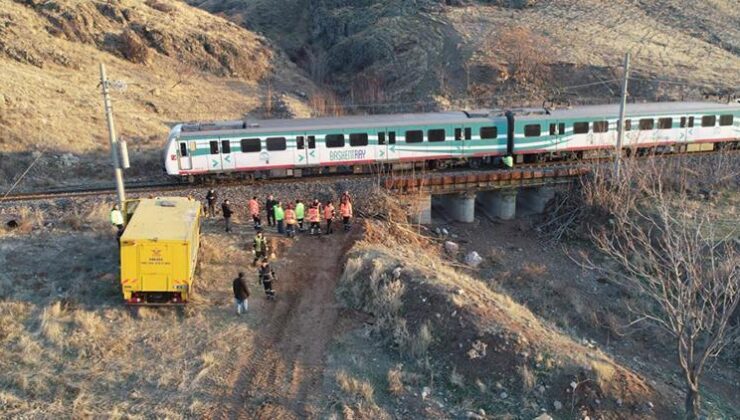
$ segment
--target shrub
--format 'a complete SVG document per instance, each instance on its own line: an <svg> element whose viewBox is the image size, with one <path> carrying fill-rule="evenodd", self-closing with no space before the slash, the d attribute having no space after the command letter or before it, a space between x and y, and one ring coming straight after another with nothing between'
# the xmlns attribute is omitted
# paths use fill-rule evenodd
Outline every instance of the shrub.
<svg viewBox="0 0 740 420"><path fill-rule="evenodd" d="M148 48L136 33L130 30L125 30L118 38L119 43L118 48L123 57L134 63L146 63L149 57L149 50Z"/></svg>

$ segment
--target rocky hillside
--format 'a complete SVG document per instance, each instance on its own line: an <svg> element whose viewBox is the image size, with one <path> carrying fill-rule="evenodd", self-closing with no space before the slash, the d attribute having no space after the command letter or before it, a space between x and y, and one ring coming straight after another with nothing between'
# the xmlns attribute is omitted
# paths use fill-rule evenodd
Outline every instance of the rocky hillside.
<svg viewBox="0 0 740 420"><path fill-rule="evenodd" d="M283 47L293 61L306 70L316 81L330 85L349 101L357 103L430 100L444 104L467 101L486 106L537 103L543 99L582 102L613 101L619 90L619 70L625 51L633 54L634 79L631 90L636 99L674 99L736 94L740 81L740 11L731 0L714 0L698 3L686 0L618 0L607 2L597 0L523 1L424 0L411 2L399 0L375 0L353 3L337 0L187 0L192 4L223 15L242 25L260 32ZM573 85L588 85L578 88L565 88Z"/></svg>
<svg viewBox="0 0 740 420"><path fill-rule="evenodd" d="M233 23L177 1L161 0L76 1L72 0L0 0L0 131L0 152L43 151L86 152L106 148L107 134L100 93L98 63L106 63L110 79L125 81L126 89L114 91L113 102L118 127L122 135L134 140L134 148L143 147L160 148L170 122L180 120L238 118L248 112L298 114L306 113L302 102L313 85L265 38L248 31Z"/></svg>

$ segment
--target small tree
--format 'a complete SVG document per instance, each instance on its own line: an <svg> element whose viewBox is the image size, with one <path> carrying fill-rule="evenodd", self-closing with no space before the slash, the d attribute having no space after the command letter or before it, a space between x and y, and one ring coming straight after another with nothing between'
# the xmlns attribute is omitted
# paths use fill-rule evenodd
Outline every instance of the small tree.
<svg viewBox="0 0 740 420"><path fill-rule="evenodd" d="M698 418L701 406L700 391L701 378L708 360L717 356L726 344L732 342L738 334L738 326L732 324L732 317L740 300L740 256L737 243L729 238L734 232L718 238L715 227L703 206L692 205L687 189L681 185L668 187L664 181L670 177L664 172L665 166L646 164L644 168L634 165L625 172L625 177L619 185L611 186L609 178L596 178L586 189L593 196L607 197L611 191L613 199L605 199L611 207L611 221L606 228L592 230L592 239L598 249L611 260L612 264L596 264L586 256L587 267L607 273L625 287L635 291L647 299L647 304L628 308L639 316L633 323L647 320L668 332L675 340L676 357L684 375L686 390L685 407L687 418Z"/></svg>

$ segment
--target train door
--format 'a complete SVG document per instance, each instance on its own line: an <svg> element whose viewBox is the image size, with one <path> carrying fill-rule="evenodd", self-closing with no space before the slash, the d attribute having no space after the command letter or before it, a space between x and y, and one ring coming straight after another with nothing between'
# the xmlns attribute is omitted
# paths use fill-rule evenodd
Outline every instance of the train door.
<svg viewBox="0 0 740 420"><path fill-rule="evenodd" d="M556 121L554 122L550 122L549 125L550 145L552 146L553 151L559 151L565 149L565 145L560 143L564 142L565 128L565 123Z"/></svg>
<svg viewBox="0 0 740 420"><path fill-rule="evenodd" d="M222 139L220 143L221 165L222 170L231 170L236 168L236 156L232 152L230 140L226 139Z"/></svg>
<svg viewBox="0 0 740 420"><path fill-rule="evenodd" d="M374 157L377 162L383 162L388 160L388 137L387 132L382 129L377 132L377 144L374 149L375 153Z"/></svg>
<svg viewBox="0 0 740 420"><path fill-rule="evenodd" d="M317 148L317 142L316 135L305 135L305 147L306 165L317 166L321 163L319 151Z"/></svg>
<svg viewBox="0 0 740 420"><path fill-rule="evenodd" d="M219 140L209 140L209 152L208 159L209 163L208 170L211 171L220 171L222 168Z"/></svg>
<svg viewBox="0 0 740 420"><path fill-rule="evenodd" d="M473 154L475 151L475 149L471 143L472 137L472 129L473 128L469 127L458 126L453 129L454 138L453 136L452 154L456 157L462 157L468 154Z"/></svg>
<svg viewBox="0 0 740 420"><path fill-rule="evenodd" d="M177 152L179 169L184 170L192 170L192 158L191 153L189 149L188 142L184 141L180 141L178 144L178 148Z"/></svg>

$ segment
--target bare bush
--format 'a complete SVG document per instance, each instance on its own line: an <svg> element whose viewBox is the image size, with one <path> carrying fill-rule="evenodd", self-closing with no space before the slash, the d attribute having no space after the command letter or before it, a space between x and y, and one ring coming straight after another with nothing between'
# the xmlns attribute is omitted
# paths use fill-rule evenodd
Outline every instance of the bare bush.
<svg viewBox="0 0 740 420"><path fill-rule="evenodd" d="M126 30L119 35L118 44L119 42L118 48L123 57L134 63L146 63L149 57L149 50L147 46L136 33L130 30Z"/></svg>
<svg viewBox="0 0 740 420"><path fill-rule="evenodd" d="M166 13L169 13L175 10L175 7L169 4L167 4L157 0L146 0L146 5L153 9Z"/></svg>
<svg viewBox="0 0 740 420"><path fill-rule="evenodd" d="M320 117L325 116L340 116L344 115L344 110L340 100L334 94L327 92L315 93L309 98L309 104L313 112L314 116Z"/></svg>
<svg viewBox="0 0 740 420"><path fill-rule="evenodd" d="M740 332L730 321L740 301L740 252L733 238L737 231L719 236L711 216L703 206L695 206L692 200L693 174L669 163L651 160L635 165L627 165L618 183L607 177L595 177L583 184L583 198L587 206L608 217L608 222L590 228L592 242L612 263L596 263L587 255L581 255L585 266L601 272L647 300L648 304L630 308L638 317L632 324L646 320L663 329L674 338L678 363L683 372L686 391L685 409L688 417L697 419L700 414L700 382L707 362L718 355Z"/></svg>
<svg viewBox="0 0 740 420"><path fill-rule="evenodd" d="M403 379L403 373L400 366L397 366L388 370L387 376L388 386L388 391L390 394L398 396L402 394L404 390Z"/></svg>
<svg viewBox="0 0 740 420"><path fill-rule="evenodd" d="M549 41L525 26L507 26L493 30L487 38L492 40L485 49L478 52L474 57L474 61L480 64L488 66L496 71L498 81L502 82L511 80L519 84L542 84L548 76L547 56L541 52L548 50Z"/></svg>

